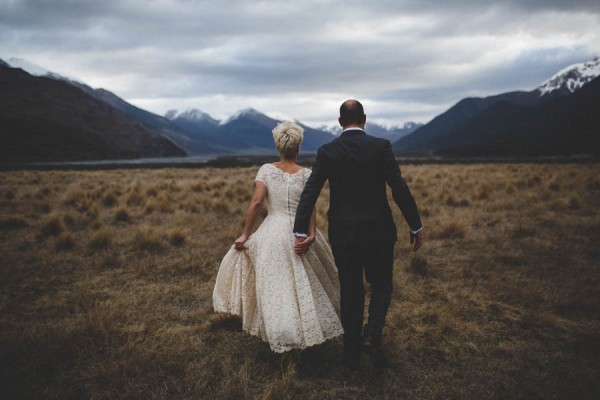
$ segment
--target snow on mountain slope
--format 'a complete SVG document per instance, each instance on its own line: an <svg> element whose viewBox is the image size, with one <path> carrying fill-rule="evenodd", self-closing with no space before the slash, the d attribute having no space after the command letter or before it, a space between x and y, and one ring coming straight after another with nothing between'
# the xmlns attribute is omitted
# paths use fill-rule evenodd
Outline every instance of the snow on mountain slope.
<svg viewBox="0 0 600 400"><path fill-rule="evenodd" d="M72 77L68 77L49 71L27 60L14 57L4 61L11 67L14 68L20 68L22 69L31 75L35 76L48 77L53 79L62 80L71 83L84 84L81 80Z"/></svg>
<svg viewBox="0 0 600 400"><path fill-rule="evenodd" d="M165 114L165 118L170 120L181 119L191 122L206 122L216 124L220 122L213 118L208 114L198 109L192 108L184 111L180 112L174 109L170 110Z"/></svg>
<svg viewBox="0 0 600 400"><path fill-rule="evenodd" d="M268 118L267 116L250 107L238 111L227 119L227 120L221 122L222 125L226 124L239 119L242 118Z"/></svg>
<svg viewBox="0 0 600 400"><path fill-rule="evenodd" d="M565 68L558 72L539 87L540 97L559 90L564 91L568 93L572 93L580 88L587 83L600 75L600 60L597 56L594 60L587 62L575 64Z"/></svg>

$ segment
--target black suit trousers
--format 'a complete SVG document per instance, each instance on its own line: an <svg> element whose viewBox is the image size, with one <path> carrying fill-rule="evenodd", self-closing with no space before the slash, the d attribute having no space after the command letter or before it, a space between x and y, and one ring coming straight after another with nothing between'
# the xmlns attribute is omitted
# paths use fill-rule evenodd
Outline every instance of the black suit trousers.
<svg viewBox="0 0 600 400"><path fill-rule="evenodd" d="M332 250L338 270L341 290L341 320L344 331L344 339L345 351L350 355L359 353L362 341L365 295L363 280L363 273L371 288L367 329L366 334L377 342L381 340L381 336L391 298L394 244L392 243L337 245L333 246Z"/></svg>

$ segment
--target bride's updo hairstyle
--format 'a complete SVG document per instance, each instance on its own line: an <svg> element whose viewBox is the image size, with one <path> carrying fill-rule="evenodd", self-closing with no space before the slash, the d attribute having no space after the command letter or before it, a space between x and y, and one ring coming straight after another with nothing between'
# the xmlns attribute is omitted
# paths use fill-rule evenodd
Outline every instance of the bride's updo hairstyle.
<svg viewBox="0 0 600 400"><path fill-rule="evenodd" d="M278 124L272 131L275 144L278 151L284 159L294 159L297 157L303 137L303 133L304 129L294 122L286 121Z"/></svg>

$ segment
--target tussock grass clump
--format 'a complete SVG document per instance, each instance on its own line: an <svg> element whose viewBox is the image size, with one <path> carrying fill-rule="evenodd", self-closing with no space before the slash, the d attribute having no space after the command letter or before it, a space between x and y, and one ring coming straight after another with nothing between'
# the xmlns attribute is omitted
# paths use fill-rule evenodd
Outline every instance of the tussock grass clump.
<svg viewBox="0 0 600 400"><path fill-rule="evenodd" d="M166 194L162 193L157 198L157 202L158 208L161 212L165 213L169 213L173 211L171 207L171 202L169 198Z"/></svg>
<svg viewBox="0 0 600 400"><path fill-rule="evenodd" d="M90 204L89 208L85 211L85 215L89 218L94 219L92 218L96 218L100 216L100 210L97 204L95 202Z"/></svg>
<svg viewBox="0 0 600 400"><path fill-rule="evenodd" d="M55 236L54 245L54 249L58 251L65 251L72 250L75 246L75 241L74 243L73 235L69 232L62 232L61 234L56 237Z"/></svg>
<svg viewBox="0 0 600 400"><path fill-rule="evenodd" d="M62 215L63 222L64 220L65 225L71 228L75 225L77 221L75 217L72 213L67 212Z"/></svg>
<svg viewBox="0 0 600 400"><path fill-rule="evenodd" d="M537 186L541 184L542 180L539 176L534 176L528 180L527 184L530 188L533 187Z"/></svg>
<svg viewBox="0 0 600 400"><path fill-rule="evenodd" d="M117 195L113 192L107 192L109 193L105 193L102 197L102 203L105 207L110 208L114 207L118 205L118 200Z"/></svg>
<svg viewBox="0 0 600 400"><path fill-rule="evenodd" d="M174 228L169 231L168 236L169 243L174 246L182 246L185 244L186 238L186 231L182 228Z"/></svg>
<svg viewBox="0 0 600 400"><path fill-rule="evenodd" d="M427 261L425 257L420 255L413 255L410 260L408 268L408 272L421 277L427 277L429 274L429 266Z"/></svg>
<svg viewBox="0 0 600 400"><path fill-rule="evenodd" d="M434 228L430 237L433 239L461 239L465 238L467 229L464 225L456 221L447 221L449 222L442 223L442 225Z"/></svg>
<svg viewBox="0 0 600 400"><path fill-rule="evenodd" d="M170 206L170 202L167 196L163 194L156 197L152 197L147 200L143 211L147 214L151 214L155 212L155 211L159 211L165 213L169 213L173 211Z"/></svg>
<svg viewBox="0 0 600 400"><path fill-rule="evenodd" d="M557 192L561 190L561 186L560 183L556 182L551 182L548 186L549 189L554 192Z"/></svg>
<svg viewBox="0 0 600 400"><path fill-rule="evenodd" d="M129 206L140 206L145 203L146 199L146 195L142 193L139 192L139 190L137 190L130 193L125 203Z"/></svg>
<svg viewBox="0 0 600 400"><path fill-rule="evenodd" d="M446 205L453 207L467 207L471 204L470 203L467 199L456 200L453 196L449 196L446 201Z"/></svg>
<svg viewBox="0 0 600 400"><path fill-rule="evenodd" d="M226 185L225 181L221 180L211 180L206 185L208 190L213 190L218 191L226 186Z"/></svg>
<svg viewBox="0 0 600 400"><path fill-rule="evenodd" d="M121 207L116 211L115 216L115 220L118 222L125 222L129 221L131 217L128 209L124 207Z"/></svg>
<svg viewBox="0 0 600 400"><path fill-rule="evenodd" d="M75 206L87 200L87 196L86 193L80 190L71 190L66 193L65 198L63 203L66 205L71 206Z"/></svg>
<svg viewBox="0 0 600 400"><path fill-rule="evenodd" d="M171 181L170 183L165 186L167 187L161 188L171 193L177 193L182 191L182 189L175 181Z"/></svg>
<svg viewBox="0 0 600 400"><path fill-rule="evenodd" d="M599 179L595 179L586 184L586 189L590 191L595 191L600 190L600 181Z"/></svg>
<svg viewBox="0 0 600 400"><path fill-rule="evenodd" d="M22 228L29 226L27 222L21 218L6 218L8 219L4 219L0 220L0 230L10 230Z"/></svg>
<svg viewBox="0 0 600 400"><path fill-rule="evenodd" d="M517 226L517 227L513 229L511 233L511 237L515 239L522 239L530 237L534 237L536 235L536 231L535 228L529 225L525 224L521 224Z"/></svg>
<svg viewBox="0 0 600 400"><path fill-rule="evenodd" d="M281 399L293 399L295 398L299 388L295 364L289 363L286 369L281 372L280 376L270 382L265 388L264 399L272 400Z"/></svg>
<svg viewBox="0 0 600 400"><path fill-rule="evenodd" d="M90 227L94 230L97 230L103 227L104 227L104 223L100 217L95 217L97 218L92 219L90 223Z"/></svg>
<svg viewBox="0 0 600 400"><path fill-rule="evenodd" d="M89 247L92 249L104 249L108 248L112 244L114 233L109 229L105 227L101 227L103 228L97 230L92 236L89 243Z"/></svg>
<svg viewBox="0 0 600 400"><path fill-rule="evenodd" d="M207 186L205 182L199 182L201 183L197 183L191 186L191 190L198 193L201 193L207 190Z"/></svg>
<svg viewBox="0 0 600 400"><path fill-rule="evenodd" d="M37 199L45 199L51 192L50 188L46 187L40 189L36 192L35 197Z"/></svg>
<svg viewBox="0 0 600 400"><path fill-rule="evenodd" d="M151 198L147 200L144 207L144 213L147 214L151 214L156 210L158 209L158 204L155 198Z"/></svg>
<svg viewBox="0 0 600 400"><path fill-rule="evenodd" d="M152 197L156 197L158 193L158 189L155 187L151 187L153 188L148 188L146 191L146 195Z"/></svg>
<svg viewBox="0 0 600 400"><path fill-rule="evenodd" d="M580 199L576 197L571 197L568 202L568 208L572 210L578 210L582 208L582 205Z"/></svg>
<svg viewBox="0 0 600 400"><path fill-rule="evenodd" d="M36 201L34 202L33 203L33 207L35 211L42 213L49 213L52 209L51 205L46 201Z"/></svg>
<svg viewBox="0 0 600 400"><path fill-rule="evenodd" d="M76 210L83 213L88 211L92 207L94 206L96 196L89 192L84 191L77 189L68 191L63 202L64 205L71 206Z"/></svg>
<svg viewBox="0 0 600 400"><path fill-rule="evenodd" d="M197 213L200 212L200 207L197 201L189 198L184 201L180 203L180 209L193 213Z"/></svg>
<svg viewBox="0 0 600 400"><path fill-rule="evenodd" d="M228 199L232 199L236 197L237 190L236 192L235 188L229 187L225 192L225 193L224 197Z"/></svg>
<svg viewBox="0 0 600 400"><path fill-rule="evenodd" d="M61 217L57 215L52 215L46 219L41 228L41 234L43 237L56 236L66 230L65 225Z"/></svg>
<svg viewBox="0 0 600 400"><path fill-rule="evenodd" d="M576 210L581 209L581 204L579 200L573 197L569 198L563 198L557 198L549 203L549 209L555 211Z"/></svg>
<svg viewBox="0 0 600 400"><path fill-rule="evenodd" d="M141 250L152 251L156 251L161 250L164 246L162 235L157 231L153 228L148 226L144 226L138 230L134 238L133 244L136 249Z"/></svg>
<svg viewBox="0 0 600 400"><path fill-rule="evenodd" d="M203 203L205 210L219 212L219 213L228 214L232 212L230 201L226 199L219 196L215 198L205 198Z"/></svg>

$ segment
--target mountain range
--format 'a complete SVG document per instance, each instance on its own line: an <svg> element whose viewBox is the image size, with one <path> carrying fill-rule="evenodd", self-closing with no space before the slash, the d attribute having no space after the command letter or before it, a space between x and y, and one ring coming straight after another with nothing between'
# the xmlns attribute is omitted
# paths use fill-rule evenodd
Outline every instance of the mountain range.
<svg viewBox="0 0 600 400"><path fill-rule="evenodd" d="M560 71L534 90L509 92L483 98L465 98L417 130L393 143L396 153L402 155L506 156L517 155L569 155L582 153L600 155L600 77L600 61L597 57L592 61L573 65Z"/></svg>
<svg viewBox="0 0 600 400"><path fill-rule="evenodd" d="M191 109L181 112L170 110L163 117L134 106L110 91L103 89L95 89L77 79L64 76L50 71L22 59L10 58L7 62L0 60L0 70L5 80L14 79L9 92L13 94L5 102L13 102L10 109L13 116L22 114L28 117L1 123L0 128L6 132L0 135L0 143L5 143L4 149L20 149L1 154L1 161L78 160L189 155L206 154L275 154L271 132L279 121L250 108L240 111L223 123L196 109ZM113 109L110 115L102 114L107 127L116 126L125 118L134 126L159 136L178 147L173 151L157 152L129 144L122 149L113 144L114 154L109 154L96 144L97 150L91 151L88 146L81 146L80 151L74 151L80 141L91 141L85 115L81 115L77 118L69 118L53 109L57 105L43 102L35 106L37 114L44 114L44 118L35 116L31 107L24 99L28 96L41 100L37 93L45 92L45 97L59 99L65 92L76 93L75 97L61 102L74 102L70 106L71 117L77 116L80 104L93 104L104 110ZM298 122L305 129L302 152L315 152L319 146L333 139L336 132L326 129L312 128ZM372 134L395 140L417 128L417 124L407 124L401 128L396 127L388 128L371 123ZM31 93L20 87L13 70L30 75L30 86L37 86ZM29 125L33 120L39 125L35 140L32 135L18 135L14 132L35 131ZM94 140L110 137L111 132L93 131Z"/></svg>
<svg viewBox="0 0 600 400"><path fill-rule="evenodd" d="M53 161L177 156L203 154L275 154L271 131L279 121L250 108L242 110L227 120L220 121L197 109L189 109L181 112L174 109L161 116L134 106L108 90L93 88L79 80L54 73L20 59L8 59L8 63L0 59L0 80L3 90L0 94L0 162ZM399 155L450 155L454 156L578 154L583 153L598 155L599 113L599 90L600 60L573 65L560 71L533 91L515 91L482 98L465 98L426 124L407 123L400 127L386 127L368 122L366 128L367 133L393 141L395 150ZM339 134L342 129L335 127L311 128L299 122L306 129L302 151L310 153Z"/></svg>
<svg viewBox="0 0 600 400"><path fill-rule="evenodd" d="M423 124L412 122L408 122L400 126L394 126L388 127L372 122L367 118L367 122L365 126L365 130L370 135L386 139L392 142L396 141L403 137L408 135L423 125ZM342 129L340 125L333 126L324 126L324 125L317 128L326 131L336 136L342 133Z"/></svg>
<svg viewBox="0 0 600 400"><path fill-rule="evenodd" d="M275 154L272 133L273 128L280 122L252 108L248 108L238 112L223 123L196 109L191 109L181 112L170 110L164 116L183 132L190 136L194 136L207 143L213 148L213 152L219 153L254 154ZM321 145L330 141L335 137L330 133L319 129L315 129L296 121L304 130L304 138L302 144L302 152L315 152Z"/></svg>

